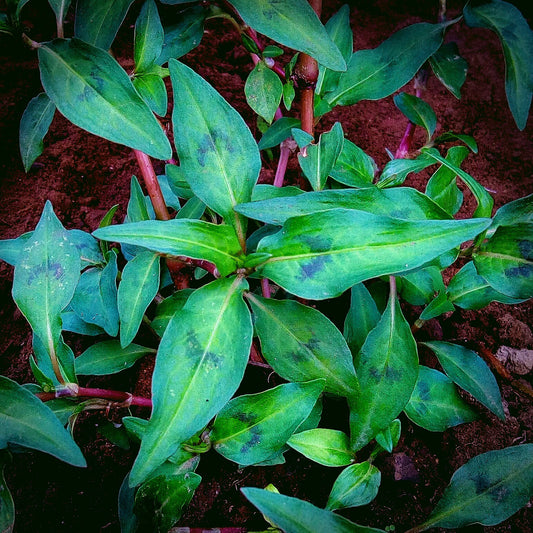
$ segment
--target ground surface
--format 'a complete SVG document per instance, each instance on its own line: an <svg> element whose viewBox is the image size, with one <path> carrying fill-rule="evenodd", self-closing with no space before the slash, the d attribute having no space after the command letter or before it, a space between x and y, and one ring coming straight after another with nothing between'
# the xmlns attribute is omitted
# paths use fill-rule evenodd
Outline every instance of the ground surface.
<svg viewBox="0 0 533 533"><path fill-rule="evenodd" d="M0 40L0 238L12 238L35 227L47 198L66 227L93 231L110 206L119 203L118 219L124 217L131 175L139 173L132 152L88 134L69 124L57 113L45 143L45 152L26 176L18 154L17 126L27 102L41 90L35 56ZM531 399L500 379L508 416L503 423L480 407L480 420L439 434L428 433L403 419L402 439L392 455L384 455L375 462L383 474L382 489L373 504L344 513L356 522L383 528L394 523L398 532L422 521L430 513L454 470L479 453L533 440L533 407ZM479 154L468 158L464 168L493 193L496 208L509 201L533 192L533 131L531 119L525 131L517 131L506 104L503 85L504 65L498 41L486 30L467 30L462 26L449 32L448 39L456 40L469 65L469 74L459 102L432 77L424 97L435 109L439 118L438 132L451 131L473 135L480 146ZM135 456L135 450L124 451L108 442L98 431L107 419L105 413L95 413L79 419L74 433L90 465L84 470L73 469L39 453L17 455L6 473L17 507L16 532L118 532L116 506L118 489ZM243 526L257 530L265 527L259 513L240 495L239 488L274 483L282 493L310 500L317 505L324 505L337 471L314 465L291 451L284 466L238 470L235 465L211 453L201 460L199 471L204 480L179 525L192 527ZM491 304L482 312L457 311L438 322L432 321L418 333L418 339L436 338L494 352L501 346L533 349L530 303L513 306ZM243 97L244 80L252 65L247 54L236 40L237 35L228 23L208 22L202 45L184 59L218 89L241 112L258 138L256 123ZM326 131L336 119L341 121L347 137L373 156L380 168L388 161L385 149L396 150L406 124L390 97L378 102L365 102L333 112L318 128ZM352 1L350 5L355 32L355 49L373 48L396 30L410 23L436 20L436 2ZM0 272L0 373L22 383L32 381L28 360L32 348L29 327L12 302L10 293L12 269L2 262ZM149 393L150 363L146 363L116 377L103 380L90 379L87 385ZM527 507L500 526L484 529L491 532L532 532L533 512ZM115 46L115 55L125 67L131 67L131 25L126 25ZM28 23L43 25L43 39L53 35L53 19L46 9L34 13L28 8ZM260 390L266 387L267 371L251 367L242 390ZM409 178L406 184L424 190L427 174ZM272 180L275 166L267 161L261 180ZM325 1L325 19L342 4ZM342 406L331 404L326 410L334 419ZM288 180L298 180L295 162L291 163ZM460 4L450 1L451 16L459 12ZM78 341L68 338L79 354L84 347ZM467 197L465 216L473 209L472 199ZM464 531L483 531L478 525Z"/></svg>

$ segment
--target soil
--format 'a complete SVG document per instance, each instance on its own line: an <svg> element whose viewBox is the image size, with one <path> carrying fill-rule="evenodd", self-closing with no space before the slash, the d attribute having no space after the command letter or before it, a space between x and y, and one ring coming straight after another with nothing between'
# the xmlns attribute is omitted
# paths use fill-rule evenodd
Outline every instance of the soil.
<svg viewBox="0 0 533 533"><path fill-rule="evenodd" d="M18 151L18 124L27 102L41 90L35 55L4 40L0 40L0 97L0 238L13 238L34 228L47 198L66 227L93 231L105 213L115 204L119 205L116 221L125 215L131 176L139 173L132 151L81 131L57 113L45 142L45 151L26 175L23 170ZM531 398L499 376L507 417L503 423L478 404L478 421L436 434L420 429L402 416L402 437L393 454L380 456L375 463L383 474L380 493L372 504L341 513L358 523L384 528L393 524L398 532L423 521L430 513L455 470L476 454L533 440L533 403ZM439 119L438 133L449 131L473 135L479 146L479 154L469 157L464 168L493 193L496 207L533 192L533 130L530 119L526 130L518 132L506 103L504 89L504 64L499 42L490 31L460 27L450 29L447 39L456 41L470 68L460 101L456 99L432 76L423 97L433 106ZM16 532L119 532L116 503L119 486L134 460L136 449L124 450L108 441L99 431L109 418L117 421L125 412L83 414L75 426L75 437L88 461L88 469L75 469L41 453L16 454L5 472L16 503ZM240 487L273 484L283 493L325 505L329 488L340 471L317 466L291 450L283 466L241 469L212 452L202 458L198 471L204 480L178 525L185 527L240 527L258 531L267 527L259 514L239 492ZM485 350L495 353L502 345L518 349L533 349L531 302L509 307L494 303L478 312L456 310L439 321L433 320L417 333L418 340L433 338L460 343L479 352ZM252 65L229 22L209 21L202 44L183 59L209 81L237 108L259 139L255 118L244 100L243 86ZM407 125L389 97L378 102L364 101L354 106L336 109L318 127L324 132L337 120L342 122L345 135L372 156L381 169L388 159L386 148L394 152ZM437 2L351 0L350 6L356 49L373 48L398 29L414 22L437 20ZM22 383L33 381L28 362L31 351L30 328L11 300L12 267L0 263L0 373ZM149 394L151 364L149 359L130 370L109 378L91 378L83 384ZM464 532L533 532L533 511L530 504L498 527L470 526ZM34 8L30 2L24 12L35 39L53 35L54 21L48 6ZM131 69L132 25L139 7L136 3L114 45L114 53L123 66ZM265 368L249 367L241 392L266 389L275 379ZM342 404L329 400L325 414L342 427L347 417ZM405 184L424 190L428 173L410 176ZM276 166L267 160L260 180L271 182ZM326 0L324 20L341 6L340 1ZM83 344L73 336L66 339L79 355L84 348ZM297 164L292 160L287 180L298 182ZM461 4L457 1L449 1L450 16L460 13ZM465 217L474 209L473 199L466 192ZM433 365L431 357L421 349L421 361ZM405 310L412 321L421 309ZM516 378L531 384L532 373ZM417 132L416 143L423 143L423 132ZM414 92L411 83L404 90Z"/></svg>

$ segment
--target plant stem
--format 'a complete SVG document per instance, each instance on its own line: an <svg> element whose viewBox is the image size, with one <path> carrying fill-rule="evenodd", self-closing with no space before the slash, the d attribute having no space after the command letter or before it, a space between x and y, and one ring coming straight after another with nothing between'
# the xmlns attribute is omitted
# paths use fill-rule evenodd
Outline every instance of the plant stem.
<svg viewBox="0 0 533 533"><path fill-rule="evenodd" d="M287 139L281 143L280 150L280 155L273 184L276 187L282 187L284 182L285 175L291 150L290 144Z"/></svg>

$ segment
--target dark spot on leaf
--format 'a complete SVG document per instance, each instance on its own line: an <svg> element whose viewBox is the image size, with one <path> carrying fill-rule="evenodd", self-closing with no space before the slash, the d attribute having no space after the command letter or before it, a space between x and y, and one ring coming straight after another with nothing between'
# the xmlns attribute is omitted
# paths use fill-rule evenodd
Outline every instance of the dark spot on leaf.
<svg viewBox="0 0 533 533"><path fill-rule="evenodd" d="M302 344L311 351L315 352L319 350L321 344L320 340L315 337L312 337L306 342Z"/></svg>
<svg viewBox="0 0 533 533"><path fill-rule="evenodd" d="M521 255L524 259L529 260L533 260L533 241L529 240L522 240L518 242L518 248Z"/></svg>
<svg viewBox="0 0 533 533"><path fill-rule="evenodd" d="M332 244L332 240L324 237L320 235L302 235L301 238L302 242L308 245L311 251L327 251L331 249Z"/></svg>
<svg viewBox="0 0 533 533"><path fill-rule="evenodd" d="M388 380L396 382L401 380L402 376L401 372L397 369L393 367L389 366L387 366L385 372L386 376Z"/></svg>
<svg viewBox="0 0 533 533"><path fill-rule="evenodd" d="M234 418L240 421L240 422L249 423L254 423L257 419L257 415L254 413L247 413L241 412L234 415Z"/></svg>
<svg viewBox="0 0 533 533"><path fill-rule="evenodd" d="M59 280L63 277L64 273L64 269L60 263L52 263L48 265L42 264L33 268L31 273L27 281L27 285L32 285L36 279L44 275L46 276L47 273L52 275L55 279Z"/></svg>
<svg viewBox="0 0 533 533"><path fill-rule="evenodd" d="M322 271L327 263L331 261L331 258L327 256L318 256L313 258L308 262L301 265L301 269L300 280L303 281L314 277L318 273Z"/></svg>
<svg viewBox="0 0 533 533"><path fill-rule="evenodd" d="M417 390L419 398L423 401L427 401L430 400L431 396L431 392L430 388L428 384L422 381L417 384Z"/></svg>
<svg viewBox="0 0 533 533"><path fill-rule="evenodd" d="M482 473L478 473L471 478L475 486L476 494L480 494L485 493L489 489L491 485L489 479Z"/></svg>
<svg viewBox="0 0 533 533"><path fill-rule="evenodd" d="M505 269L505 276L512 278L520 277L524 277L528 278L532 276L533 272L533 266L529 265L518 265L518 266Z"/></svg>
<svg viewBox="0 0 533 533"><path fill-rule="evenodd" d="M249 441L246 442L241 448L240 452L241 454L245 454L249 452L252 447L260 443L260 434L252 431L252 435ZM254 428L252 429L256 429L258 428Z"/></svg>

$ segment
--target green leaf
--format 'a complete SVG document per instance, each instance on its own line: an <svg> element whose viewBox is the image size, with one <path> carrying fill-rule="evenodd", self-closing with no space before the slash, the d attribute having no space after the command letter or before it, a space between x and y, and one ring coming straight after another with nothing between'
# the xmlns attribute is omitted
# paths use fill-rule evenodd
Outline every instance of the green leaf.
<svg viewBox="0 0 533 533"><path fill-rule="evenodd" d="M376 167L374 160L369 156L360 148L348 139L344 139L343 147L330 174L335 180L351 187L367 187L371 186L373 181Z"/></svg>
<svg viewBox="0 0 533 533"><path fill-rule="evenodd" d="M193 289L185 289L177 291L157 305L154 317L150 325L161 338L169 322L176 313L183 308L190 295L194 292Z"/></svg>
<svg viewBox="0 0 533 533"><path fill-rule="evenodd" d="M287 222L289 218L335 209L349 209L413 221L431 219L439 220L452 218L425 195L411 188L403 187L387 189L374 188L358 189L341 189L307 192L303 194L287 196L278 196L239 205L236 210L248 217L260 220L269 224L281 225Z"/></svg>
<svg viewBox="0 0 533 533"><path fill-rule="evenodd" d="M144 74L133 78L133 84L135 88L139 93L145 102L155 114L162 117L166 115L168 104L168 98L165 84L162 78L157 74Z"/></svg>
<svg viewBox="0 0 533 533"><path fill-rule="evenodd" d="M434 164L434 161L423 153L414 159L407 159L403 158L399 159L394 159L386 163L380 176L377 184L379 188L395 187L403 184L407 178L408 175L413 172L417 173Z"/></svg>
<svg viewBox="0 0 533 533"><path fill-rule="evenodd" d="M360 526L339 515L327 510L321 509L306 501L257 488L247 487L241 489L246 498L263 513L265 519L286 533L314 533L321 531L332 533L385 533L381 530Z"/></svg>
<svg viewBox="0 0 533 533"><path fill-rule="evenodd" d="M516 304L526 300L509 297L493 289L485 279L478 274L474 263L470 261L453 277L448 286L447 290L448 300L453 304L465 309L477 310L487 306L490 302L495 301L507 304Z"/></svg>
<svg viewBox="0 0 533 533"><path fill-rule="evenodd" d="M227 223L234 226L239 237L243 243L245 230L245 220L233 210L233 206L250 200L253 187L258 179L261 163L256 142L241 116L230 106L214 88L188 67L174 60L169 60L169 66L174 94L173 126L174 140L183 172L193 191L205 204L223 217Z"/></svg>
<svg viewBox="0 0 533 533"><path fill-rule="evenodd" d="M278 374L289 381L305 381L322 378L326 379L325 391L351 397L356 394L358 389L357 381L353 366L351 353L342 335L330 320L317 310L292 300L274 300L248 294L247 296L253 310L255 330L261 342L263 356Z"/></svg>
<svg viewBox="0 0 533 533"><path fill-rule="evenodd" d="M395 33L375 49L357 51L351 57L346 71L340 77L338 85L333 91L324 96L330 105L352 105L363 99L377 100L383 98L393 93L411 80L426 60L438 50L442 42L444 28L448 23L437 24L419 23L402 29Z"/></svg>
<svg viewBox="0 0 533 533"><path fill-rule="evenodd" d="M64 341L61 334L54 347L56 359L62 376L68 382L77 383L74 365L74 354L72 350ZM55 385L59 385L59 381L51 359L48 347L42 342L38 336L34 334L32 340L32 346L39 370L45 375L48 380L52 381Z"/></svg>
<svg viewBox="0 0 533 533"><path fill-rule="evenodd" d="M265 35L277 43L310 55L322 65L336 71L343 71L347 68L341 53L330 37L314 11L306 0L278 0L274 2L267 0L257 0L251 4L248 0L231 0L230 4L237 10L244 22L260 33Z"/></svg>
<svg viewBox="0 0 533 533"><path fill-rule="evenodd" d="M293 102L296 96L296 92L294 86L294 84L291 80L283 85L283 90L282 94L283 102L287 110L290 110ZM299 122L297 128L300 124Z"/></svg>
<svg viewBox="0 0 533 533"><path fill-rule="evenodd" d="M377 445L375 449L372 453L373 458L374 457L383 450L391 453L394 448L398 443L401 435L401 422L399 419L395 419L388 428L377 434L375 438Z"/></svg>
<svg viewBox="0 0 533 533"><path fill-rule="evenodd" d="M429 142L436 128L437 122L436 114L428 103L418 97L404 92L401 92L394 96L394 103L403 114L414 124L425 128L428 134L428 142Z"/></svg>
<svg viewBox="0 0 533 533"><path fill-rule="evenodd" d="M273 185L267 184L257 184L254 188L252 195L252 200L257 201L266 200L274 198L287 197L296 196L304 193L304 191L294 186L288 186L278 187Z"/></svg>
<svg viewBox="0 0 533 533"><path fill-rule="evenodd" d="M270 279L292 293L303 298L320 299L335 297L357 283L374 277L406 271L420 266L465 241L471 239L488 226L490 219L471 219L456 221L443 220L407 221L363 212L341 209L327 211L288 219L280 232L262 239L256 251L273 254L260 269L259 274Z"/></svg>
<svg viewBox="0 0 533 533"><path fill-rule="evenodd" d="M138 520L140 531L149 531L165 533L177 522L182 515L184 509L191 501L195 491L202 479L199 475L193 472L174 475L160 475L144 483L138 490L135 496L134 512Z"/></svg>
<svg viewBox="0 0 533 533"><path fill-rule="evenodd" d="M217 416L210 437L214 449L224 457L241 465L252 465L278 456L293 433L308 417L324 387L324 380L317 380L304 383L287 383L257 394L240 396L230 401Z"/></svg>
<svg viewBox="0 0 533 533"><path fill-rule="evenodd" d="M61 23L65 20L66 15L71 3L71 0L48 0L49 5L51 6L55 14L57 21Z"/></svg>
<svg viewBox="0 0 533 533"><path fill-rule="evenodd" d="M183 310L171 320L160 343L152 380L153 402L152 416L142 441L140 450L130 475L131 486L137 485L176 451L179 445L204 427L220 410L237 390L245 370L251 345L253 329L249 310L242 299L242 294L248 287L246 282L240 278L218 279L191 294Z"/></svg>
<svg viewBox="0 0 533 533"><path fill-rule="evenodd" d="M451 215L455 215L459 210L463 201L463 194L457 185L455 172L446 166L442 165L431 177L428 182L425 193L447 212ZM468 149L463 146L454 146L449 149L446 156L446 160L450 162L452 166L459 167L462 163L468 154Z"/></svg>
<svg viewBox="0 0 533 533"><path fill-rule="evenodd" d="M319 140L317 144L312 143L305 147L302 152L298 154L298 160L303 171L306 177L315 191L322 190L330 173L333 168L342 149L344 139L342 127L340 122L336 122L331 130L320 135Z"/></svg>
<svg viewBox="0 0 533 533"><path fill-rule="evenodd" d="M157 64L161 65L169 61L170 58L178 59L186 54L200 44L204 33L204 23L206 16L206 11L201 5L194 5L179 14L177 23L164 29L164 41L161 53L157 60Z"/></svg>
<svg viewBox="0 0 533 533"><path fill-rule="evenodd" d="M130 223L144 221L150 219L144 194L138 180L135 176L132 176L131 181L131 190L128 204L126 221Z"/></svg>
<svg viewBox="0 0 533 533"><path fill-rule="evenodd" d="M7 463L11 462L11 455L6 451L0 451L0 530L3 533L13 533L15 518L15 508L12 496L5 480L4 470Z"/></svg>
<svg viewBox="0 0 533 533"><path fill-rule="evenodd" d="M141 246L160 253L176 256L183 256L210 261L215 264L222 275L227 275L235 270L240 260L241 249L233 228L226 225L217 225L198 220L176 219L165 221L154 220L111 226L97 230L92 234L99 239Z"/></svg>
<svg viewBox="0 0 533 533"><path fill-rule="evenodd" d="M116 253L112 252L108 264L103 268L91 268L83 272L81 276L72 299L71 306L75 313L87 323L96 325L104 329L112 338L119 333L119 317L117 303L117 291L116 280L118 272Z"/></svg>
<svg viewBox="0 0 533 533"><path fill-rule="evenodd" d="M0 259L12 266L15 266L20 261L24 254L24 249L27 243L31 238L34 232L27 232L14 239L10 239L0 240Z"/></svg>
<svg viewBox="0 0 533 533"><path fill-rule="evenodd" d="M358 283L351 288L351 294L350 307L345 319L343 334L353 355L357 354L364 343L370 331L374 329L380 320L381 316L375 302L370 293L363 283Z"/></svg>
<svg viewBox="0 0 533 533"><path fill-rule="evenodd" d="M520 223L528 223L533 222L533 193L531 195L515 200L506 204L499 209L498 210L493 218L493 222L487 234L489 234L500 226L507 226Z"/></svg>
<svg viewBox="0 0 533 533"><path fill-rule="evenodd" d="M434 266L430 266L404 275L399 279L400 285L400 296L412 305L426 305L432 300L435 294L445 290L445 288L440 269Z"/></svg>
<svg viewBox="0 0 533 533"><path fill-rule="evenodd" d="M499 1L492 1L481 5L474 6L467 4L463 11L465 22L471 27L479 27L491 29L498 35L502 45L506 68L505 79L505 86L508 103L518 128L522 131L526 126L532 97L533 85L533 33L518 8L509 2Z"/></svg>
<svg viewBox="0 0 533 533"><path fill-rule="evenodd" d="M287 443L292 448L299 452L309 459L322 465L331 467L344 466L351 464L355 459L355 455L350 449L349 437L341 431L322 428L318 428L300 432L291 436Z"/></svg>
<svg viewBox="0 0 533 533"><path fill-rule="evenodd" d="M80 260L79 251L69 239L69 235L55 215L51 204L47 200L39 222L31 237L25 244L24 250L15 268L12 293L15 302L30 324L34 333L39 339L52 363L57 360L61 347L61 312L70 303L80 276ZM67 368L63 368L67 375L71 374Z"/></svg>
<svg viewBox="0 0 533 533"><path fill-rule="evenodd" d="M49 408L31 393L13 381L0 375L0 446L5 447L6 443L10 443L38 450L51 455L74 466L85 467L86 462L80 450L68 432Z"/></svg>
<svg viewBox="0 0 533 533"><path fill-rule="evenodd" d="M272 148L278 145L287 138L291 137L293 128L298 128L302 125L300 120L292 117L282 117L274 122L266 131L263 135L258 144L258 148L261 150Z"/></svg>
<svg viewBox="0 0 533 533"><path fill-rule="evenodd" d="M136 73L148 71L156 61L160 55L162 50L164 38L164 31L161 22L156 4L154 0L145 0L135 24L134 43L134 53L135 71Z"/></svg>
<svg viewBox="0 0 533 533"><path fill-rule="evenodd" d="M533 297L533 222L528 223L520 223L510 226L500 226L488 241L482 244L478 251L473 254L474 264L478 273L497 291L509 297L519 299L527 299Z"/></svg>
<svg viewBox="0 0 533 533"><path fill-rule="evenodd" d="M248 76L244 87L247 102L250 107L260 116L262 117L270 124L274 118L275 113L280 104L283 91L283 86L279 76L268 67L264 61L259 61Z"/></svg>
<svg viewBox="0 0 533 533"><path fill-rule="evenodd" d="M420 316L420 320L426 321L439 316L444 313L454 311L455 309L454 305L449 301L447 295L445 291L441 291L435 297L424 309Z"/></svg>
<svg viewBox="0 0 533 533"><path fill-rule="evenodd" d="M500 419L505 420L500 391L495 378L488 366L476 353L464 347L447 342L433 341L422 343L434 352L446 374L460 387L468 392L481 403L497 415Z"/></svg>
<svg viewBox="0 0 533 533"><path fill-rule="evenodd" d="M428 59L434 74L441 82L456 98L460 99L461 95L460 90L466 79L468 66L466 61L459 54L458 48L456 42L449 42L444 44Z"/></svg>
<svg viewBox="0 0 533 533"><path fill-rule="evenodd" d="M118 308L120 323L120 343L123 348L127 347L134 339L138 331L147 308L158 292L160 279L160 259L158 255L151 252L141 252L126 264L122 273L122 278L118 290Z"/></svg>
<svg viewBox="0 0 533 533"><path fill-rule="evenodd" d="M423 524L421 531L430 527L459 528L478 523L487 526L499 524L527 504L533 495L533 444L524 444L488 452L474 457L454 473L448 486L428 521Z"/></svg>
<svg viewBox="0 0 533 533"><path fill-rule="evenodd" d="M457 425L475 420L477 417L475 413L460 397L453 382L446 376L438 371L421 365L417 383L409 402L406 406L404 411L411 421L429 431L440 432Z"/></svg>
<svg viewBox="0 0 533 533"><path fill-rule="evenodd" d="M344 469L335 481L327 502L326 509L332 511L343 508L356 507L368 504L377 496L378 490L381 483L381 472L373 465L366 460L365 462L351 465Z"/></svg>
<svg viewBox="0 0 533 533"><path fill-rule="evenodd" d="M396 296L391 294L387 307L377 326L370 332L360 352L354 359L354 363L360 386L360 392L356 400L350 401L350 425L352 449L358 450L367 444L380 432L387 428L403 409L408 402L417 380L418 372L418 357L416 345L408 323L403 316Z"/></svg>
<svg viewBox="0 0 533 533"><path fill-rule="evenodd" d="M38 50L41 79L45 91L61 113L74 124L94 134L109 140L144 152L153 157L160 159L169 159L172 154L170 143L157 120L134 88L128 75L116 61L106 52L78 39L66 40L58 39L42 45Z"/></svg>
<svg viewBox="0 0 533 533"><path fill-rule="evenodd" d="M134 344L130 344L123 348L117 340L108 340L93 345L83 352L75 361L77 375L106 375L116 373L126 369L132 367L139 358L151 353L155 353L154 349L148 348Z"/></svg>
<svg viewBox="0 0 533 533"><path fill-rule="evenodd" d="M129 472L124 479L120 487L118 497L118 517L120 525L120 529L121 533L136 533L138 530L138 523L137 518L134 512L135 490L134 488L129 487Z"/></svg>
<svg viewBox="0 0 533 533"><path fill-rule="evenodd" d="M456 134L452 132L445 132L439 136L434 140L435 144L452 141L459 140L465 144L473 153L478 153L478 148L477 144L475 140L472 136L464 134Z"/></svg>
<svg viewBox="0 0 533 533"><path fill-rule="evenodd" d="M76 14L74 26L74 36L84 42L104 50L108 50L111 46L119 29L122 24L131 5L134 0L77 0L76 9Z"/></svg>
<svg viewBox="0 0 533 533"><path fill-rule="evenodd" d="M22 116L20 126L19 144L21 156L25 171L29 171L33 163L43 151L43 139L47 133L55 113L55 105L45 93L41 93L31 100L25 110Z"/></svg>

